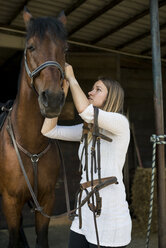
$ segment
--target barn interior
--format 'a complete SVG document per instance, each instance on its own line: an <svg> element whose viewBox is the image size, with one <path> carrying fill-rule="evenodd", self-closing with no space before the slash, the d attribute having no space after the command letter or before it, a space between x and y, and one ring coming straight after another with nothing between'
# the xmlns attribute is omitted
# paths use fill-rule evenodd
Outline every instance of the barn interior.
<svg viewBox="0 0 166 248"><path fill-rule="evenodd" d="M86 93L90 90L93 84L99 76L108 76L120 82L125 92L125 102L124 111L130 121L131 139L124 170L124 178L126 186L127 198L131 203L131 188L135 172L138 167L142 168L150 168L152 163L152 145L150 141L150 137L155 131L154 92L153 85L151 31L150 12L149 0L74 0L59 0L55 1L47 0L47 3L43 0L20 0L6 1L0 0L0 69L1 81L0 102L5 102L11 99L15 99L18 89L18 80L25 43L26 30L24 24L22 16L24 6L27 6L33 17L44 16L57 16L63 10L67 18L66 28L68 32L68 38L69 50L66 56L66 61L72 65L74 69L76 77L82 88ZM79 163L77 155L77 150L80 143L74 142L71 143L62 141L60 143L63 154L67 171L71 206L74 204L74 197L77 186L79 182L80 175L77 168ZM161 0L158 2L159 8L159 19L162 77L164 109L164 114L166 114L166 72L166 0ZM67 97L65 106L59 119L59 124L66 125L72 125L82 122L73 104L70 92ZM54 214L58 215L66 211L63 181L63 171L61 170L60 175L56 189L57 201L55 205ZM28 207L25 207L25 226L29 226L34 225L34 221L29 212ZM0 208L0 228L5 228L6 224Z"/></svg>

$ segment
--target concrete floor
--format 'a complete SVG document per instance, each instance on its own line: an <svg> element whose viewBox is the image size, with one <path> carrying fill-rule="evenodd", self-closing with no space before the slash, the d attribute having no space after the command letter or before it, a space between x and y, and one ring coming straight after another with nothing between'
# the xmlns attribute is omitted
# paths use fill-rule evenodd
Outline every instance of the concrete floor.
<svg viewBox="0 0 166 248"><path fill-rule="evenodd" d="M49 242L50 248L67 248L68 239L70 224L71 223L68 219L68 218L63 216L58 218L50 221L49 234ZM129 248L145 248L146 234L141 233L141 232L133 222L132 242L131 243L128 247ZM34 227L24 228L30 247L30 248L34 248L35 246L35 231ZM0 230L0 248L6 248L8 243L8 231L6 230ZM150 235L150 241L149 248L157 248L158 246L157 234L156 233Z"/></svg>

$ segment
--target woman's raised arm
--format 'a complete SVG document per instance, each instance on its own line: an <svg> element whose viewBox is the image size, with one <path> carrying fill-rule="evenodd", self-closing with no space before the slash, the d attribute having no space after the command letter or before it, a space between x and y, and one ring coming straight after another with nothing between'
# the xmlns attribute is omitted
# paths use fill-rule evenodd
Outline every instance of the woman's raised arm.
<svg viewBox="0 0 166 248"><path fill-rule="evenodd" d="M78 113L82 113L89 105L89 103L88 99L82 90L77 81L74 74L72 66L66 63L65 68L65 72L66 80L68 81L72 95L75 106L78 112Z"/></svg>

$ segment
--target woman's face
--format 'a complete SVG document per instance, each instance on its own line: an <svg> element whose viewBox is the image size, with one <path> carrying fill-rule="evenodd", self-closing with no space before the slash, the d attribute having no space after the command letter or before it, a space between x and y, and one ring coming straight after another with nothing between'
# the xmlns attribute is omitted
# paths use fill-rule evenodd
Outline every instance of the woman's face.
<svg viewBox="0 0 166 248"><path fill-rule="evenodd" d="M108 92L108 91L106 87L102 81L100 80L96 82L95 83L92 89L88 94L88 97L89 103L96 107L97 107L101 108L106 100Z"/></svg>

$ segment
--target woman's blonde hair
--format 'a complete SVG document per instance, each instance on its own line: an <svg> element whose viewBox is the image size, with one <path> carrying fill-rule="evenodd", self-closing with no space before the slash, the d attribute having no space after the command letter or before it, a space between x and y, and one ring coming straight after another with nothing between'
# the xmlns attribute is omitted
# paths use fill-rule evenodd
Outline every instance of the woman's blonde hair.
<svg viewBox="0 0 166 248"><path fill-rule="evenodd" d="M124 91L120 84L116 81L111 79L112 78L100 77L97 79L103 82L103 83L106 87L108 91L107 97L103 107L101 108L104 110L108 112L112 112L123 113L124 95Z"/></svg>

